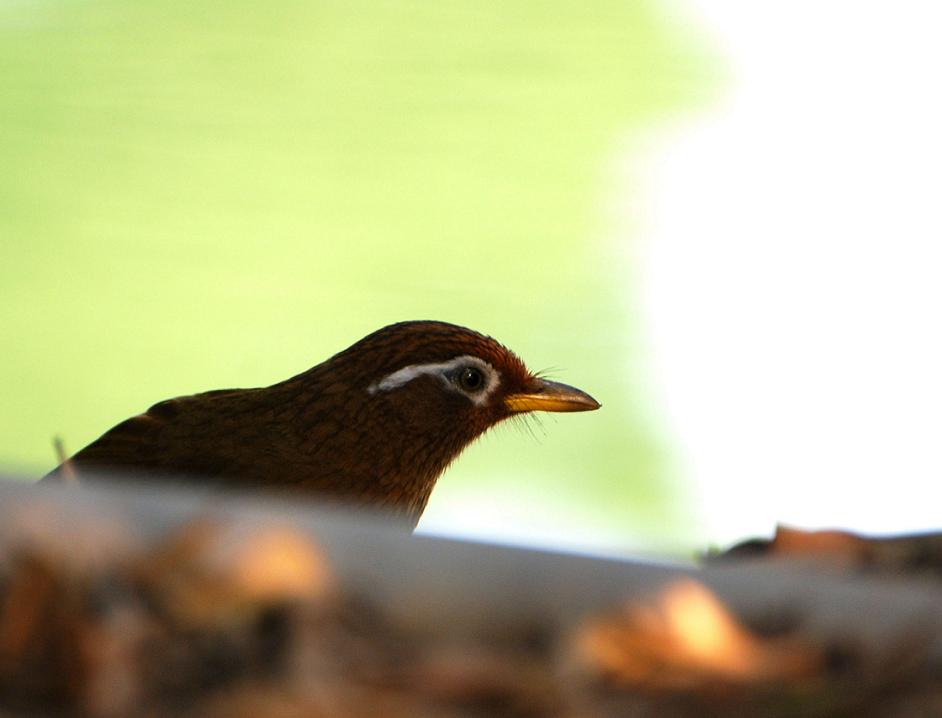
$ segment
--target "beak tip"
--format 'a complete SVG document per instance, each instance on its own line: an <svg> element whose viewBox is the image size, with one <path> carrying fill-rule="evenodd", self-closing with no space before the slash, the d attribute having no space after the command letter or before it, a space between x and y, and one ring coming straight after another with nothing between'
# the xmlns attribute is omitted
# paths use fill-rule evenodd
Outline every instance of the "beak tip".
<svg viewBox="0 0 942 718"><path fill-rule="evenodd" d="M587 395L587 399L584 403L583 408L584 411L595 411L601 408L601 404L593 398Z"/></svg>
<svg viewBox="0 0 942 718"><path fill-rule="evenodd" d="M590 395L580 390L570 386L542 379L538 383L530 392L511 396L505 400L507 407L513 412L539 411L560 412L576 412L593 411L601 408L601 404Z"/></svg>

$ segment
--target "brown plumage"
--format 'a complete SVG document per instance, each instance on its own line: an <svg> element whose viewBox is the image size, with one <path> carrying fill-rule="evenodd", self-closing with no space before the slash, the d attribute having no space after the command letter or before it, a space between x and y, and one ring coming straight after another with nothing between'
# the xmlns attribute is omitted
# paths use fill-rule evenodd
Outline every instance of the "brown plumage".
<svg viewBox="0 0 942 718"><path fill-rule="evenodd" d="M290 379L265 388L219 390L162 401L143 414L122 422L69 460L79 476L117 472L123 477L173 476L226 485L294 489L338 499L352 504L379 507L403 516L416 525L437 478L464 447L496 423L515 414L534 410L577 411L596 409L600 405L580 390L533 376L517 356L491 338L465 328L441 322L415 321L391 325L379 330L322 363ZM58 477L64 472L62 464L45 478Z"/></svg>

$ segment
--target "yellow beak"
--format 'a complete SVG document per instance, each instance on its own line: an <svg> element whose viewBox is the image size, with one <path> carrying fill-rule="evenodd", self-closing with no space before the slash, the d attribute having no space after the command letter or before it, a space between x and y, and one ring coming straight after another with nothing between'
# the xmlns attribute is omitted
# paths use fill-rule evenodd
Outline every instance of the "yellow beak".
<svg viewBox="0 0 942 718"><path fill-rule="evenodd" d="M534 379L531 384L532 391L511 395L505 398L505 407L514 413L533 411L564 412L575 412L596 410L601 406L596 400L586 393L578 389L564 384L542 379Z"/></svg>

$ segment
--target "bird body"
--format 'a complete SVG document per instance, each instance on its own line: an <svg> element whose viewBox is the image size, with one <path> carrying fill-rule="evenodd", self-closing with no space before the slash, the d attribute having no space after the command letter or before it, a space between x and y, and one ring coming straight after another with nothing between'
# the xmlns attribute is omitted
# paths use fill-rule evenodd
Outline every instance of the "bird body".
<svg viewBox="0 0 942 718"><path fill-rule="evenodd" d="M81 475L116 473L122 477L145 480L152 476L171 476L230 486L259 487L306 492L356 505L375 507L402 516L415 526L439 476L464 447L495 424L512 415L534 410L577 411L596 409L600 404L579 390L532 375L518 357L490 337L444 322L413 321L386 326L322 363L294 377L265 388L217 390L163 401L112 428L69 460L69 466ZM50 480L63 475L64 463L45 477Z"/></svg>

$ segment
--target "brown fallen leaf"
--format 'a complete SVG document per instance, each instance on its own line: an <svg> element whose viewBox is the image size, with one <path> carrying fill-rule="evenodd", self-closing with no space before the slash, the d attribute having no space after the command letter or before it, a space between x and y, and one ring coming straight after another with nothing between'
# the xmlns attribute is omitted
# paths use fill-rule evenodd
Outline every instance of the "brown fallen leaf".
<svg viewBox="0 0 942 718"><path fill-rule="evenodd" d="M764 639L754 635L740 623L706 587L686 578L670 584L650 601L627 603L620 611L590 620L579 629L575 638L576 652L585 668L604 682L652 691L711 689L724 685L765 684L790 681L815 675L823 661L817 650L798 641L780 638Z"/></svg>
<svg viewBox="0 0 942 718"><path fill-rule="evenodd" d="M307 537L291 527L275 525L248 528L211 519L199 519L189 523L155 548L147 559L141 562L140 579L172 614L185 623L202 626L217 625L255 614L259 607L308 601L314 602L327 600L334 592L334 579L323 552Z"/></svg>

